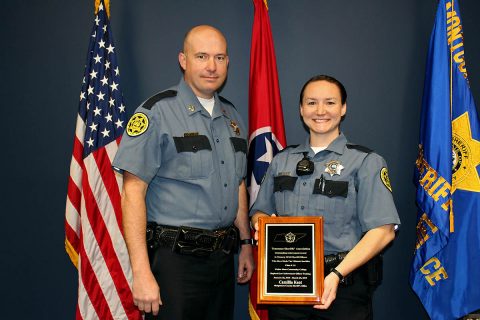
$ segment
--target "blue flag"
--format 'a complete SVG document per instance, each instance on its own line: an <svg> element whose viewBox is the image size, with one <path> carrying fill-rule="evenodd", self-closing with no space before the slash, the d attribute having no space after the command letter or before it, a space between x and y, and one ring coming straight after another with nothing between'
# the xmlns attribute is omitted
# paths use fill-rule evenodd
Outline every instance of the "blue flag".
<svg viewBox="0 0 480 320"><path fill-rule="evenodd" d="M430 41L426 70L422 107L419 152L415 167L416 198L418 210L417 219L417 238L410 276L410 282L431 318L435 320L456 319L480 308L480 204L480 179L479 175L480 155L480 139L479 120L469 86L464 54L464 40L458 0L440 0Z"/></svg>

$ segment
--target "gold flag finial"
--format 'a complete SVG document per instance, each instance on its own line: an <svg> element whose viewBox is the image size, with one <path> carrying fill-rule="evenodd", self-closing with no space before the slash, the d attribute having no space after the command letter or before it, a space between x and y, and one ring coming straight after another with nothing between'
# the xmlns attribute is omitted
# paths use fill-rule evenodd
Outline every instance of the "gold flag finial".
<svg viewBox="0 0 480 320"><path fill-rule="evenodd" d="M265 5L267 10L268 10L268 0L264 0Z"/></svg>
<svg viewBox="0 0 480 320"><path fill-rule="evenodd" d="M109 0L104 0L105 8L107 15L108 18L110 18L110 5ZM95 14L97 14L101 1L102 0L95 0Z"/></svg>

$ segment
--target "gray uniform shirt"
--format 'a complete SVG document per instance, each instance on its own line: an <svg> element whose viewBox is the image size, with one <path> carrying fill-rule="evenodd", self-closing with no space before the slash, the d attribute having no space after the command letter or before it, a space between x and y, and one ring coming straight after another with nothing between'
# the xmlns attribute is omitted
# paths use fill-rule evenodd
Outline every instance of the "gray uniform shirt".
<svg viewBox="0 0 480 320"><path fill-rule="evenodd" d="M268 214L276 213L280 216L324 216L324 248L325 254L329 254L351 250L358 242L363 234L369 230L387 224L401 224L393 200L385 162L383 158L367 149L359 146L348 144L345 136L341 133L326 149L315 154L310 146L308 137L305 144L288 148L277 154L273 159L262 183L256 201L249 212L253 215L256 211L262 211ZM301 176L296 175L296 164L304 158L304 152L311 159L315 168L313 174Z"/></svg>
<svg viewBox="0 0 480 320"><path fill-rule="evenodd" d="M139 107L129 122L113 163L115 169L129 171L148 184L146 197L147 219L164 225L197 227L211 230L232 225L237 213L239 186L246 173L246 130L240 116L231 103L216 94L212 116L203 108L189 86L182 79L177 86L153 96Z"/></svg>

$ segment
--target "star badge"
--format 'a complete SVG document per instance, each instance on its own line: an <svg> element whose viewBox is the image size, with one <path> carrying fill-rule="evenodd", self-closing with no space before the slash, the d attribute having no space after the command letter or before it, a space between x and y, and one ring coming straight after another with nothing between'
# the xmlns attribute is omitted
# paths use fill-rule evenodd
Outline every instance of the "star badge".
<svg viewBox="0 0 480 320"><path fill-rule="evenodd" d="M241 135L240 134L240 129L238 125L232 120L230 122L230 126L231 126L233 131L234 131L237 136Z"/></svg>
<svg viewBox="0 0 480 320"><path fill-rule="evenodd" d="M326 167L324 171L330 174L330 176L339 175L341 174L341 170L345 169L344 168L338 160L333 160L326 163L325 166Z"/></svg>

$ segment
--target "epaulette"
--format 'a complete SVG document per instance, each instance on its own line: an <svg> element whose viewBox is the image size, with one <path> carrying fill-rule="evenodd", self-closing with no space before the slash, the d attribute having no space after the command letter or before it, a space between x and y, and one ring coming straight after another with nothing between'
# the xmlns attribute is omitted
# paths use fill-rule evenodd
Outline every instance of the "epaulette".
<svg viewBox="0 0 480 320"><path fill-rule="evenodd" d="M156 103L161 100L165 98L175 97L177 95L177 91L173 90L166 90L155 95L148 99L142 106L145 109L150 110L153 106Z"/></svg>
<svg viewBox="0 0 480 320"><path fill-rule="evenodd" d="M349 149L353 149L366 153L371 153L374 151L364 146L353 144L347 143L346 146Z"/></svg>
<svg viewBox="0 0 480 320"><path fill-rule="evenodd" d="M235 109L236 109L236 108L233 103L228 100L225 98L219 95L218 98L219 96L220 101L224 103L229 104Z"/></svg>
<svg viewBox="0 0 480 320"><path fill-rule="evenodd" d="M299 146L299 144L295 144L297 145L291 145L287 146L283 149L278 152L277 154L286 151L284 150L295 148Z"/></svg>

